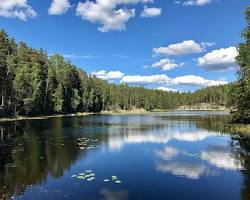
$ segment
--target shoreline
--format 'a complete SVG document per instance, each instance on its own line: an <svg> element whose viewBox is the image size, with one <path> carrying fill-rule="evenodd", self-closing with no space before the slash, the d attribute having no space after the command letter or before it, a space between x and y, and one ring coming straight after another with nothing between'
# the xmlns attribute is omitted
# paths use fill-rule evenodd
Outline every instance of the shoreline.
<svg viewBox="0 0 250 200"><path fill-rule="evenodd" d="M56 118L71 117L76 117L94 115L119 115L132 114L130 115L137 114L148 114L152 112L147 111L137 110L135 111L109 111L95 112L97 113L91 112L86 112L70 114L57 114L53 115L35 116L30 116L32 117L26 116L8 117L0 117L0 123L3 122L19 121L26 120L44 120L52 118Z"/></svg>
<svg viewBox="0 0 250 200"><path fill-rule="evenodd" d="M28 120L46 120L52 118L77 117L93 115L143 115L156 113L169 112L180 111L200 112L204 111L209 112L228 112L229 114L228 110L223 110L219 109L215 110L209 109L198 109L200 110L194 109L187 110L182 109L168 110L158 110L148 111L141 109L137 109L139 110L132 110L128 111L124 110L112 111L104 111L97 113L90 112L86 112L71 114L60 114L56 115L40 116L29 117L25 116L11 117L6 117L0 118L0 124L6 122L10 122ZM250 124L240 124L228 123L230 124L225 124L220 128L230 130L230 132L239 133L248 136L250 136Z"/></svg>
<svg viewBox="0 0 250 200"><path fill-rule="evenodd" d="M230 112L230 109L175 109L178 111L209 111L214 112L212 111L217 111L220 112L218 111L225 112Z"/></svg>
<svg viewBox="0 0 250 200"><path fill-rule="evenodd" d="M91 113L83 112L83 113L67 114L50 115L40 116L36 116L32 117L24 116L10 117L6 117L0 118L0 122L9 122L13 121L30 120L40 120L54 118L70 117L79 116L86 116L96 114L98 113Z"/></svg>
<svg viewBox="0 0 250 200"><path fill-rule="evenodd" d="M94 115L129 115L144 114L148 114L164 112L183 111L212 111L210 112L217 111L224 111L226 112L230 110L223 110L199 109L188 109L190 110L185 109L165 110L154 110L150 111L142 110L137 109L139 110L134 110L126 111L128 110L110 111L104 111L97 113L90 112L86 112L70 114L59 114L53 115L35 116L30 117L26 116L8 117L0 117L0 123L3 122L21 121L24 120L44 120L52 118L75 117L85 116Z"/></svg>

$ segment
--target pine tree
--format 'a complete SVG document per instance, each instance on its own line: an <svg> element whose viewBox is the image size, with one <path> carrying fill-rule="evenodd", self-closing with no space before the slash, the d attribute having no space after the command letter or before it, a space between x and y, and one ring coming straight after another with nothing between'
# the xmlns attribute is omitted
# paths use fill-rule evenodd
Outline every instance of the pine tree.
<svg viewBox="0 0 250 200"><path fill-rule="evenodd" d="M239 66L238 77L238 79L235 85L234 91L235 89L235 91L233 95L234 107L236 111L234 115L234 118L236 122L246 123L250 123L250 8L249 6L246 10L245 15L246 13L247 26L245 30L243 31L242 36L245 40L245 42L240 44L238 48L238 55L236 58L236 60Z"/></svg>

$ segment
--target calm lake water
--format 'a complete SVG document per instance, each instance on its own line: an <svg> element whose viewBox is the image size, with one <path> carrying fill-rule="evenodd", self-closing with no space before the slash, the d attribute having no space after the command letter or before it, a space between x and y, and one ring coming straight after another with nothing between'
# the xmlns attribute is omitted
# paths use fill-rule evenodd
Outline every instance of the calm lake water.
<svg viewBox="0 0 250 200"><path fill-rule="evenodd" d="M44 199L48 200L53 199L77 199L92 200L96 199L115 200L160 200L175 199L186 200L203 199L225 200L250 199L250 140L241 136L233 136L221 128L223 124L230 120L230 116L225 113L199 112L175 112L171 113L159 113L143 115L95 115L83 117L77 117L55 118L47 120L33 120L4 123L0 124L0 199L26 199L31 200Z"/></svg>

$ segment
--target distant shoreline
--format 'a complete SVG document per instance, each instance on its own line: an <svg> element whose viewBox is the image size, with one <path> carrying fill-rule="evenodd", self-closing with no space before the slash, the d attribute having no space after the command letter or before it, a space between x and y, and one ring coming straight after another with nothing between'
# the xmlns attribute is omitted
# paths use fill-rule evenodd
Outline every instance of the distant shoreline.
<svg viewBox="0 0 250 200"><path fill-rule="evenodd" d="M177 109L174 111L211 111L211 112L215 111L230 112L230 110L228 109Z"/></svg>
<svg viewBox="0 0 250 200"><path fill-rule="evenodd" d="M141 110L137 109L139 110L134 110L128 111L124 110L114 111L109 111L95 112L97 113L91 112L85 112L70 114L61 114L53 115L35 116L30 116L32 117L26 116L8 117L0 117L0 122L20 121L23 120L40 120L54 118L72 117L86 116L93 115L111 115L134 114L148 114L152 112L150 112L145 110Z"/></svg>
<svg viewBox="0 0 250 200"><path fill-rule="evenodd" d="M46 116L48 115L42 116L34 116L30 117L26 116L8 117L4 117L0 118L0 122L16 121L27 120L39 120L43 119L58 118L65 117L82 116L86 116L94 114L97 114L95 113L91 113L83 112L83 113L67 114L50 115Z"/></svg>
<svg viewBox="0 0 250 200"><path fill-rule="evenodd" d="M34 116L30 117L26 116L8 117L4 117L0 118L0 122L23 121L21 120L44 120L52 118L74 117L86 116L93 115L124 115L129 114L133 115L140 114L148 114L162 112L184 111L212 111L210 112L217 111L224 111L226 112L230 110L223 110L201 109L190 109L182 110L184 109L166 110L158 110L148 111L141 109L137 109L139 110L127 110L109 111L104 111L95 113L91 112L86 112L71 114L64 114L39 116Z"/></svg>

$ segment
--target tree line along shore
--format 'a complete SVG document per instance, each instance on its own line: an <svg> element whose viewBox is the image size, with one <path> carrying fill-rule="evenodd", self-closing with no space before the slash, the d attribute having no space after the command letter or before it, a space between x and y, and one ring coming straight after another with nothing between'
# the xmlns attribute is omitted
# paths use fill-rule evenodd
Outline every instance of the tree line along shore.
<svg viewBox="0 0 250 200"><path fill-rule="evenodd" d="M126 110L131 111L138 109L143 109L147 111L176 109L183 105L192 105L202 103L209 103L223 106L227 106L227 92L229 89L229 85L211 87L199 90L193 93L168 92L164 91L148 89L143 87L131 87L126 84L122 84L118 85L109 83L96 77L89 75L84 71L63 58L63 56L57 54L50 56L42 49L37 50L30 47L24 42L16 43L3 29L0 33L0 55L1 77L0 82L1 88L1 116L14 116L18 115L25 116L54 115L52 114L68 114L80 112L93 112Z"/></svg>

